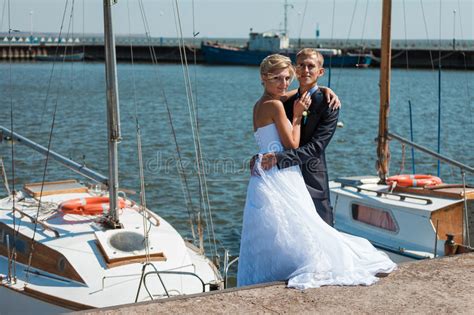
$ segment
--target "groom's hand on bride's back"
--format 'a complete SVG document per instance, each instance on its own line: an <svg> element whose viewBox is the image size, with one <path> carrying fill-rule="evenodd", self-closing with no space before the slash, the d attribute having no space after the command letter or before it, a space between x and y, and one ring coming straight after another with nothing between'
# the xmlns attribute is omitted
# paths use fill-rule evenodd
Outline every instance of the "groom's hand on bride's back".
<svg viewBox="0 0 474 315"><path fill-rule="evenodd" d="M261 165L262 169L267 170L271 169L273 167L277 164L277 160L275 154L273 153L267 153L262 156L262 158Z"/></svg>

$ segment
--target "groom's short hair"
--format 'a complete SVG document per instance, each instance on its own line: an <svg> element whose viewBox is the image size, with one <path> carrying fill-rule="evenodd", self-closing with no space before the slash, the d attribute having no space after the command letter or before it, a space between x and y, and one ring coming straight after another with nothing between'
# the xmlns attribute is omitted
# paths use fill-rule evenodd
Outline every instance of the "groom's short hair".
<svg viewBox="0 0 474 315"><path fill-rule="evenodd" d="M322 54L318 51L312 48L303 48L303 49L299 51L296 55L296 59L297 59L302 56L307 57L314 57L317 61L320 67L323 67L324 63L324 58Z"/></svg>

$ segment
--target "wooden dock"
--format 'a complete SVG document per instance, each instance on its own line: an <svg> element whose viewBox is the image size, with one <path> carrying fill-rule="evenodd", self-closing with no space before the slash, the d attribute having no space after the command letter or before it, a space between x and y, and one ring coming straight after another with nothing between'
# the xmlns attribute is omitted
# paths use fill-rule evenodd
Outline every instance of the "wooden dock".
<svg viewBox="0 0 474 315"><path fill-rule="evenodd" d="M441 314L445 313L468 314L474 313L474 253L401 264L399 269L373 286L358 286L348 287L330 286L302 291L286 288L284 283L275 283L221 291L205 294L114 307L81 312L79 314L209 314L290 313L320 313L324 314L361 313L388 313L392 314L407 313L432 313Z"/></svg>

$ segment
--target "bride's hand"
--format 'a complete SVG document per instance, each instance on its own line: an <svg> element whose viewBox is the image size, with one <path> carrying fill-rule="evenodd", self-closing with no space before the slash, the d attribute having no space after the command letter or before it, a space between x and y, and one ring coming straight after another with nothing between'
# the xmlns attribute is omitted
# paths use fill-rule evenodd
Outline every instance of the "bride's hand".
<svg viewBox="0 0 474 315"><path fill-rule="evenodd" d="M311 96L307 91L300 96L300 98L296 99L293 105L293 117L302 117L304 112L307 111L311 104Z"/></svg>

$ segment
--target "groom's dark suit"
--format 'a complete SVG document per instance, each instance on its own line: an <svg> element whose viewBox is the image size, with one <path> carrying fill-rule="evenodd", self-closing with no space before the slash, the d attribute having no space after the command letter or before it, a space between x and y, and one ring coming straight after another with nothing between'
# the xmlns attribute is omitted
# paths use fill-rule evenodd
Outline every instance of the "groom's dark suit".
<svg viewBox="0 0 474 315"><path fill-rule="evenodd" d="M329 190L328 177L325 156L325 149L334 134L337 125L339 110L333 110L328 107L328 103L319 88L311 97L312 102L309 108L309 112L306 122L302 121L301 129L300 148L288 150L276 154L277 161L277 165L279 169L297 165L301 167L302 173L308 190L319 214L324 221L333 226L333 214L329 199L330 195ZM287 100L284 104L287 117L292 121L293 115L293 104L298 95L295 95Z"/></svg>

